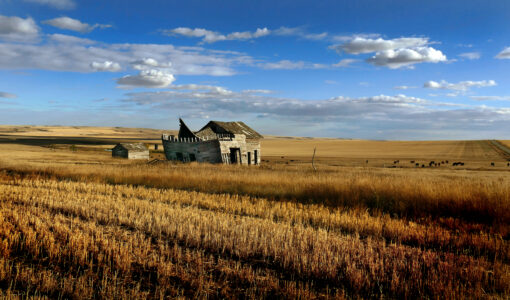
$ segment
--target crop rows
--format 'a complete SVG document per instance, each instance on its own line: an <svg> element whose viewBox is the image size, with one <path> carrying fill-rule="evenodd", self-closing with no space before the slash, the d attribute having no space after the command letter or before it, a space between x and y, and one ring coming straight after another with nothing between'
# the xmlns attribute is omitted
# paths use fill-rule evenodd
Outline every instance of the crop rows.
<svg viewBox="0 0 510 300"><path fill-rule="evenodd" d="M453 229L443 222L416 222L356 208L331 207L318 204L305 204L294 201L274 200L231 194L214 194L119 184L115 185L95 182L79 182L3 174L0 181L1 220L0 237L0 282L7 293L33 293L51 297L156 298L163 296L212 297L334 297L373 297L379 295L394 297L486 297L510 294L509 244L501 235L501 230L492 232L484 225L481 232Z"/></svg>

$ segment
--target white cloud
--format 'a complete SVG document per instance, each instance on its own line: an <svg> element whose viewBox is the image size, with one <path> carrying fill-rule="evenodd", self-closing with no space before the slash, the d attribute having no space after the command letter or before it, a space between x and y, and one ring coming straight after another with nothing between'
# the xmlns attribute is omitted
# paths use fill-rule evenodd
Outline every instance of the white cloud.
<svg viewBox="0 0 510 300"><path fill-rule="evenodd" d="M141 70L151 69L156 68L162 68L166 69L167 68L171 68L172 65L171 62L163 63L158 62L156 59L152 58L143 58L140 60L138 60L131 63L132 64L134 69Z"/></svg>
<svg viewBox="0 0 510 300"><path fill-rule="evenodd" d="M67 35L61 34L52 34L48 36L50 40L58 43L65 44L77 44L88 45L96 43L95 41L89 39L76 37L74 36Z"/></svg>
<svg viewBox="0 0 510 300"><path fill-rule="evenodd" d="M347 35L335 35L330 38L334 42L343 42L343 43L351 41L355 39L355 38L370 39L375 39L380 38L381 34L371 33L357 33L359 34ZM336 46L338 46L338 45L334 45L329 48L335 49Z"/></svg>
<svg viewBox="0 0 510 300"><path fill-rule="evenodd" d="M120 64L117 63L112 61L105 61L103 62L92 62L91 64L91 68L97 71L101 71L116 72L120 71L122 69L120 65Z"/></svg>
<svg viewBox="0 0 510 300"><path fill-rule="evenodd" d="M288 60L280 60L282 61L263 63L259 64L259 66L265 69L303 69L305 66L305 62L301 61L297 61L295 62Z"/></svg>
<svg viewBox="0 0 510 300"><path fill-rule="evenodd" d="M471 99L479 101L510 101L510 96L470 96Z"/></svg>
<svg viewBox="0 0 510 300"><path fill-rule="evenodd" d="M123 88L133 88L137 87L156 88L161 88L168 87L174 80L175 82L175 77L171 74L163 71L157 70L143 70L137 75L127 75L121 78L117 79L117 83Z"/></svg>
<svg viewBox="0 0 510 300"><path fill-rule="evenodd" d="M496 58L501 59L510 59L510 47L508 47L506 48L496 55Z"/></svg>
<svg viewBox="0 0 510 300"><path fill-rule="evenodd" d="M390 96L382 95L371 97L354 98L344 97L336 97L324 100L309 101L294 99L278 98L242 92L234 92L221 87L194 85L181 85L179 86L169 86L170 91L135 93L129 93L124 101L144 105L154 105L161 108L169 108L178 102L181 109L191 109L201 107L199 109L211 112L225 110L232 112L247 113L262 113L274 115L293 117L301 117L320 116L331 117L348 116L352 113L368 116L376 116L377 106L384 107L389 110L411 107L424 107L428 102L423 99L402 95Z"/></svg>
<svg viewBox="0 0 510 300"><path fill-rule="evenodd" d="M78 20L67 17L61 17L43 21L42 23L46 24L62 29L74 31L82 33L87 33L97 28L106 28L111 27L111 25L99 24L89 25L91 24L84 23Z"/></svg>
<svg viewBox="0 0 510 300"><path fill-rule="evenodd" d="M489 87L498 85L494 80L472 81L463 81L456 83L449 83L443 80L440 82L432 81L428 81L424 83L424 87L427 88L436 89L451 90L455 91L464 92L468 90L473 87L479 88L484 87Z"/></svg>
<svg viewBox="0 0 510 300"><path fill-rule="evenodd" d="M0 98L5 98L12 99L17 98L17 95L5 92L1 92L0 90Z"/></svg>
<svg viewBox="0 0 510 300"><path fill-rule="evenodd" d="M207 43L212 43L220 41L235 40L247 40L262 37L270 34L272 32L266 28L257 28L255 32L243 31L245 32L234 32L225 35L217 32L205 29L199 28L194 29L185 27L178 27L178 28L167 30L162 30L163 34L170 35L180 35L188 37L197 37L202 38L202 42Z"/></svg>
<svg viewBox="0 0 510 300"><path fill-rule="evenodd" d="M347 67L356 62L360 60L356 59L342 59L338 63L331 65L334 67Z"/></svg>
<svg viewBox="0 0 510 300"><path fill-rule="evenodd" d="M324 40L330 37L329 32L315 33L310 33L306 31L301 27L285 27L283 26L277 29L271 30L265 27L263 28L257 28L255 32L246 31L240 32L236 32L225 34L201 28L196 28L180 27L173 29L162 30L163 34L168 35L180 35L188 37L195 37L202 38L202 43L212 43L220 41L235 40L249 40L269 35L284 36L295 36L309 40Z"/></svg>
<svg viewBox="0 0 510 300"><path fill-rule="evenodd" d="M400 90L404 90L416 88L418 87L414 86L409 86L403 85L401 86L395 86L394 89Z"/></svg>
<svg viewBox="0 0 510 300"><path fill-rule="evenodd" d="M250 89L246 90L243 90L242 93L255 94L270 94L274 93L274 91L263 89Z"/></svg>
<svg viewBox="0 0 510 300"><path fill-rule="evenodd" d="M22 0L26 2L41 4L42 5L46 5L54 7L58 9L72 9L76 7L75 1L71 0Z"/></svg>
<svg viewBox="0 0 510 300"><path fill-rule="evenodd" d="M311 40L324 40L330 37L329 33L325 32L319 33L309 33L305 31L302 27L287 27L283 26L279 28L271 31L272 34L279 36L296 36L304 39Z"/></svg>
<svg viewBox="0 0 510 300"><path fill-rule="evenodd" d="M270 34L270 30L269 30L266 28L257 28L257 29L253 35L253 37L257 38L260 37L265 36Z"/></svg>
<svg viewBox="0 0 510 300"><path fill-rule="evenodd" d="M465 52L467 53L463 53L459 54L459 56L466 59L475 60L480 58L481 56L482 55L478 52Z"/></svg>
<svg viewBox="0 0 510 300"><path fill-rule="evenodd" d="M11 17L5 16L0 15L0 39L11 41L28 41L32 40L38 36L39 29L35 22L32 18L28 17L25 19L15 16Z"/></svg>
<svg viewBox="0 0 510 300"><path fill-rule="evenodd" d="M442 103L404 95L381 95L369 97L350 98L341 96L322 100L305 100L289 98L279 98L266 95L249 94L227 90L222 93L215 92L211 87L199 91L195 89L185 90L169 85L170 90L156 92L128 93L122 102L126 105L133 105L152 112L156 111L166 116L175 111L175 107L179 107L179 113L202 119L205 115L228 119L241 117L254 123L259 118L265 118L258 126L267 127L273 120L277 120L278 127L270 127L273 135L282 127L301 128L298 134L328 134L332 136L343 136L376 138L421 139L453 138L474 137L475 132L485 133L506 132L501 128L507 128L510 121L510 109ZM316 127L315 131L307 132L312 127ZM295 128L292 133L296 134Z"/></svg>
<svg viewBox="0 0 510 300"><path fill-rule="evenodd" d="M377 52L405 48L419 47L427 45L429 43L428 38L399 38L395 39L387 40L381 38L373 39L361 37L356 37L344 44L331 46L331 48L336 50L338 52L345 52L351 54L356 54Z"/></svg>
<svg viewBox="0 0 510 300"><path fill-rule="evenodd" d="M273 70L278 70L276 69L285 70L309 69L321 69L326 68L329 66L322 64L314 63L310 63L302 61L301 61L280 60L282 61L274 62L268 62L256 64L260 67L264 69Z"/></svg>
<svg viewBox="0 0 510 300"><path fill-rule="evenodd" d="M133 62L148 63L150 58L157 62L158 68L162 68L174 75L196 75L229 76L235 74L234 66L241 65L253 65L253 59L241 53L229 51L211 50L200 47L178 47L167 44L108 44L66 35L55 34L46 36L46 43L36 44L0 43L0 69L36 69L60 71L85 72L92 72L91 62L99 62L112 61L124 66L132 66ZM150 69L150 67L134 64L142 69Z"/></svg>
<svg viewBox="0 0 510 300"><path fill-rule="evenodd" d="M378 52L373 56L367 59L366 61L374 65L387 67L391 69L395 69L403 67L412 67L412 65L418 63L429 62L434 63L443 62L447 60L446 56L439 50L437 50L431 47L415 47L417 48L409 49L386 50L384 51Z"/></svg>

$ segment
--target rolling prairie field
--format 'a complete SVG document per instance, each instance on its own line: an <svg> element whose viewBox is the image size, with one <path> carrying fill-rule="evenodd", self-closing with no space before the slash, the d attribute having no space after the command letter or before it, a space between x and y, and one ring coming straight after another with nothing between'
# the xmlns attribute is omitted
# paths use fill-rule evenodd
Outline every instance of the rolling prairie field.
<svg viewBox="0 0 510 300"><path fill-rule="evenodd" d="M505 151L497 145L510 145L508 141L378 141L280 137L266 137L262 143L262 164L256 167L156 161L152 163L113 158L107 149L120 141L142 141L151 145L161 143L158 131L147 129L107 128L16 127L2 126L0 131L0 291L3 297L154 299L183 297L188 298L479 298L504 299L510 297L510 169ZM162 159L161 151L151 150L151 159ZM311 162L314 147L316 151L314 171ZM454 161L464 165L453 166Z"/></svg>

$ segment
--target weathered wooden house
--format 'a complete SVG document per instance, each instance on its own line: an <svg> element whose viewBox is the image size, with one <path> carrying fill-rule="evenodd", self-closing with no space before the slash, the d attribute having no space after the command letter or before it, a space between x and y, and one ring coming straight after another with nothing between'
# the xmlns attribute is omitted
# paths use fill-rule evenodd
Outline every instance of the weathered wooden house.
<svg viewBox="0 0 510 300"><path fill-rule="evenodd" d="M112 150L112 157L119 157L131 159L149 159L149 151L145 144L141 143L118 143Z"/></svg>
<svg viewBox="0 0 510 300"><path fill-rule="evenodd" d="M194 132L189 129L182 119L179 119L180 125L178 136L169 135L163 134L162 139L165 155L168 160L173 160L185 162L197 161L202 162L230 164L259 165L261 160L260 141L263 137L258 133L242 122L229 122L211 121L198 131Z"/></svg>

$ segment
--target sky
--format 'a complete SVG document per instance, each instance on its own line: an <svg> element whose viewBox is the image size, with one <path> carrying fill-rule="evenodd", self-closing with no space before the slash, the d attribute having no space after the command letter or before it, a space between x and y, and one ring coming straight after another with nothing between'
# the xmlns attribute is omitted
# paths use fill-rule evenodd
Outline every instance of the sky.
<svg viewBox="0 0 510 300"><path fill-rule="evenodd" d="M399 1L364 0L350 1L265 1L224 0L220 1L109 0L0 0L0 124L35 125L111 126L178 129L178 118L182 117L196 131L210 120L243 121L262 134L388 140L489 139L510 139L510 0Z"/></svg>

